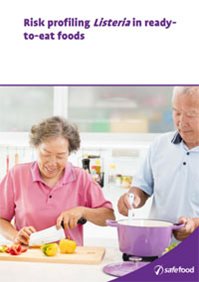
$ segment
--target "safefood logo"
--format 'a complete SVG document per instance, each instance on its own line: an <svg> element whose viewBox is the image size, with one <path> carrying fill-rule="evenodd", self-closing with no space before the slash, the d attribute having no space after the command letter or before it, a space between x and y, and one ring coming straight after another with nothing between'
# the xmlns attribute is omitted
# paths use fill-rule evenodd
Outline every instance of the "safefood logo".
<svg viewBox="0 0 199 282"><path fill-rule="evenodd" d="M162 265L157 265L154 267L154 271L156 275L162 275L164 273L164 269Z"/></svg>
<svg viewBox="0 0 199 282"><path fill-rule="evenodd" d="M185 274L189 273L193 273L195 272L195 268L194 266L186 268L181 266L175 267L177 266L168 267L164 267L161 265L157 265L154 267L154 271L157 276L159 276L163 274L169 274L173 273L171 274L183 273Z"/></svg>

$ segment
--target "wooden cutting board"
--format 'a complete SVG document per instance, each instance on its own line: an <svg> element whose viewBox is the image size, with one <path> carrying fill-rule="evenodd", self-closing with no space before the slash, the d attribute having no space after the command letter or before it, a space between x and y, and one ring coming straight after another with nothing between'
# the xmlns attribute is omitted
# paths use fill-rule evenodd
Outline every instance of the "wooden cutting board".
<svg viewBox="0 0 199 282"><path fill-rule="evenodd" d="M45 256L39 248L34 248L30 249L26 252L16 256L5 253L0 253L0 260L9 261L13 261L34 262L47 262L51 263L80 264L99 264L102 260L104 256L105 252L105 248L99 247L77 247L75 253L71 254L63 254L59 253L55 256L51 257Z"/></svg>

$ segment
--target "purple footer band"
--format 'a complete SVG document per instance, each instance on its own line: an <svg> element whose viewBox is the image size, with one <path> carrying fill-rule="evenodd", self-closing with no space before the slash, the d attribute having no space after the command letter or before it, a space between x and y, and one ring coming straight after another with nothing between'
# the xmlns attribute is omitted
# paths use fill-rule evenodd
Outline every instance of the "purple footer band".
<svg viewBox="0 0 199 282"><path fill-rule="evenodd" d="M167 282L171 281L178 282L199 282L199 228L185 240L175 248L171 251L144 267L136 271L123 276L113 280L108 281L121 282L152 282L156 281L160 282L163 281Z"/></svg>

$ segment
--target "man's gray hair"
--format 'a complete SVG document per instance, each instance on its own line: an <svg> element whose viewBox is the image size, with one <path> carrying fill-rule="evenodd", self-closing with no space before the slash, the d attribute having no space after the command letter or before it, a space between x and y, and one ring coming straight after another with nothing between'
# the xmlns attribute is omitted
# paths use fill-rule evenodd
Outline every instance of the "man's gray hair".
<svg viewBox="0 0 199 282"><path fill-rule="evenodd" d="M176 95L178 94L182 95L180 94L184 94L188 95L186 94L192 95L198 93L199 95L199 85L197 86L178 86L174 87L173 92L172 101Z"/></svg>

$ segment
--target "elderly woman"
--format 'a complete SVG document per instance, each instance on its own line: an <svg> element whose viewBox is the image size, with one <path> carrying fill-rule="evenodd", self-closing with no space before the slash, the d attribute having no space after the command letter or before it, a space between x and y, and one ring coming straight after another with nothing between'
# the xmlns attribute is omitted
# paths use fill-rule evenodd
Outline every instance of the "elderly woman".
<svg viewBox="0 0 199 282"><path fill-rule="evenodd" d="M111 203L104 198L102 190L98 184L92 180L91 176L87 172L80 168L74 166L68 162L68 158L71 152L76 151L80 145L80 137L77 128L62 118L58 117L51 117L38 124L33 126L30 133L30 143L35 147L37 154L37 161L17 165L9 171L0 184L0 233L8 239L18 243L28 245L31 233L56 225L59 229L63 221L65 231L67 236L76 241L78 245L83 245L83 229L82 225L78 224L78 219L83 218L97 225L104 226L106 219L114 219L114 215ZM11 222L14 217L14 226Z"/></svg>

